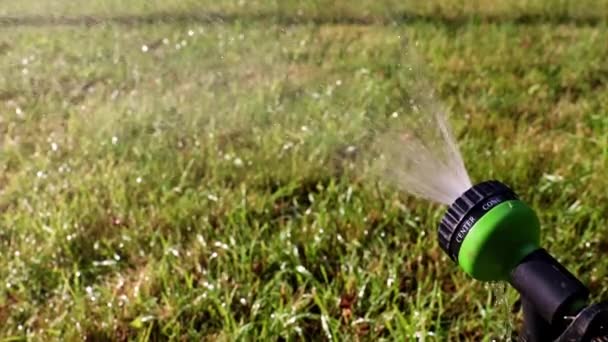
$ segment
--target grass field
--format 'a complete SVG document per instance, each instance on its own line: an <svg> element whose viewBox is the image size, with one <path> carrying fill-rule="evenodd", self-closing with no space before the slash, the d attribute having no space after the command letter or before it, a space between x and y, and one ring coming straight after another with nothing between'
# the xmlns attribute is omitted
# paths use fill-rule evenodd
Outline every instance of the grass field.
<svg viewBox="0 0 608 342"><path fill-rule="evenodd" d="M608 0L448 1L318 1L97 1L85 6L74 1L0 1L0 336L6 340L346 340L499 340L520 321L515 295L473 281L455 267L438 247L435 236L443 207L407 196L391 182L369 176L364 165L370 125L403 108L403 39L407 36L427 63L428 76L444 100L473 180L496 178L512 185L539 213L543 226L543 244L590 287L596 299L608 299L608 195Z"/></svg>

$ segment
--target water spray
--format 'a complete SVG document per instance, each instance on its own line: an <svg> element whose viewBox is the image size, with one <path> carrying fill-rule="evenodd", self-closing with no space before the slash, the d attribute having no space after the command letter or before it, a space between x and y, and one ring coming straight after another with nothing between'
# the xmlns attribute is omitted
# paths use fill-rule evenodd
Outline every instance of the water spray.
<svg viewBox="0 0 608 342"><path fill-rule="evenodd" d="M521 334L522 341L608 341L608 303L590 305L588 301L589 291L579 280L545 250L540 247L540 223L534 211L527 205L506 185L497 181L487 181L471 187L450 205L439 226L438 237L440 246L465 272L477 280L490 282L507 281L520 293L524 312L524 325Z"/></svg>
<svg viewBox="0 0 608 342"><path fill-rule="evenodd" d="M423 61L405 40L404 47L403 66L396 85L405 106L388 116L387 121L376 138L374 149L376 168L384 178L389 179L402 190L419 197L449 206L439 226L438 233L439 245L459 267L476 280L488 282L508 282L520 293L524 316L524 325L519 335L522 340L531 342L558 341L608 341L608 303L589 304L589 289L545 250L540 245L540 222L534 210L521 200L511 188L498 181L487 181L473 186L447 119L447 109L436 96L432 86L425 76Z"/></svg>

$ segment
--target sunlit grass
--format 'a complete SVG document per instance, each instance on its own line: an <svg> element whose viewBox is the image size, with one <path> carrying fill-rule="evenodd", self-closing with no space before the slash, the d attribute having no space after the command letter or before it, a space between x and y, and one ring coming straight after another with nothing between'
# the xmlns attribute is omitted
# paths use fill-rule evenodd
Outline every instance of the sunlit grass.
<svg viewBox="0 0 608 342"><path fill-rule="evenodd" d="M50 1L49 13L61 15L100 14L105 17L123 13L135 15L133 22L108 22L90 26L74 23L10 24L0 38L0 279L0 334L11 339L162 339L225 340L324 339L355 340L470 339L500 336L517 315L507 313L515 301L509 292L507 310L487 287L466 277L442 254L435 241L435 230L443 208L397 193L391 184L366 175L364 158L372 124L404 107L396 86L402 71L403 37L410 37L429 64L430 78L453 113L451 117L473 180L496 178L511 184L541 215L545 245L588 284L597 297L606 297L606 266L600 254L608 245L606 214L608 100L604 1L593 2L598 10L592 13L564 2L553 11L545 1L521 2L520 11L502 2L493 7L486 0L461 12L507 20L447 20L463 14L445 2L436 2L441 10L417 9L420 20L398 20L400 11L414 11L409 3L373 2L368 13L357 4L313 2L301 8L290 2L216 5L205 7L194 2L142 4L87 9ZM201 19L136 21L138 16L153 12L173 13L180 8L191 14L211 10L234 15L236 20ZM18 16L45 14L21 1L3 12ZM514 20L527 12L548 20ZM316 20L320 18L356 17L357 21ZM272 15L255 17L262 10Z"/></svg>

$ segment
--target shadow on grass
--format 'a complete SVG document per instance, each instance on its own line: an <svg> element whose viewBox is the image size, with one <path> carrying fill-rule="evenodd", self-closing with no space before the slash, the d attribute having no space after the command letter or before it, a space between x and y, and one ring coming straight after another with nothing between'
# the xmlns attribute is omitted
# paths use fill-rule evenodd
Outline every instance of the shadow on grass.
<svg viewBox="0 0 608 342"><path fill-rule="evenodd" d="M485 15L481 16L471 15L447 16L441 14L431 15L402 12L392 16L351 16L313 15L291 16L280 13L270 12L264 12L241 14L232 14L217 12L172 13L166 12L158 12L144 15L86 16L63 16L41 15L13 16L0 16L0 27L41 27L64 26L93 26L105 24L114 24L126 26L132 26L152 24L171 23L227 24L238 22L272 22L284 25L313 24L322 25L333 24L356 25L387 25L397 23L429 23L456 28L474 23L483 23L494 24L509 23L525 25L560 24L567 24L581 26L596 26L600 24L608 23L607 19L600 16L582 16L529 14L493 16Z"/></svg>

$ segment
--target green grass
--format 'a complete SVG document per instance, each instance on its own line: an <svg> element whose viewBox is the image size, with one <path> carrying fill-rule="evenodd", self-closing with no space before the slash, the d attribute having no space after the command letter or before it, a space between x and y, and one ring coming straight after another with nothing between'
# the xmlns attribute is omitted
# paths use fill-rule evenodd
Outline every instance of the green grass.
<svg viewBox="0 0 608 342"><path fill-rule="evenodd" d="M512 185L540 213L544 245L591 287L595 300L608 298L606 251L608 247L608 179L608 46L605 42L608 14L607 1L480 1L456 5L451 1L430 1L424 6L398 1L316 1L301 5L295 1L221 2L96 2L86 8L63 1L49 1L42 10L34 0L0 4L0 278L0 334L7 340L167 340L380 340L415 340L416 335L439 341L502 338L509 325L518 326L519 314L510 313L516 297L467 278L439 249L434 234L444 208L404 195L391 183L368 176L364 157L372 123L380 122L390 113L403 110L403 36L418 42L417 50L428 64L429 76L452 113L451 119L473 180L500 179Z"/></svg>

